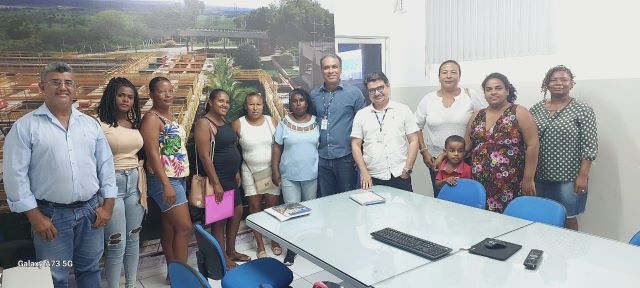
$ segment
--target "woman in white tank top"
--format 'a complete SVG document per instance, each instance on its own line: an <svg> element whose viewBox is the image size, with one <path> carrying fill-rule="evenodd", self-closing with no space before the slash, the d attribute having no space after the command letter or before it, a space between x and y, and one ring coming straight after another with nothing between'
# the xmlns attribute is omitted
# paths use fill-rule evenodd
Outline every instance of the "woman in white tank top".
<svg viewBox="0 0 640 288"><path fill-rule="evenodd" d="M241 168L242 186L245 193L251 214L262 211L261 202L266 202L267 208L272 207L278 204L280 200L280 188L274 185L258 194L252 174L271 167L271 152L276 123L272 117L263 115L264 101L261 95L257 93L250 93L246 96L244 107L247 115L240 118L232 123L233 128L239 136L239 142L242 149L243 161ZM262 236L258 233L254 231L254 235L257 243L257 258L267 257ZM283 251L277 243L272 241L271 251L276 255L280 255Z"/></svg>

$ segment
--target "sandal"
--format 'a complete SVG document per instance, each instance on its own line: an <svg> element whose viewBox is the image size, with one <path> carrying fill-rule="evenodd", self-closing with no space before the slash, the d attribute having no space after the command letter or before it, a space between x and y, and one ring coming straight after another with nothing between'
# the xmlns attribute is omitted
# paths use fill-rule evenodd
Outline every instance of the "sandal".
<svg viewBox="0 0 640 288"><path fill-rule="evenodd" d="M267 251L261 251L257 252L257 257L258 259L268 257L267 253L265 252Z"/></svg>
<svg viewBox="0 0 640 288"><path fill-rule="evenodd" d="M293 251L289 250L287 250L287 252L283 262L285 266L290 266L294 264L294 262L296 255Z"/></svg>
<svg viewBox="0 0 640 288"><path fill-rule="evenodd" d="M231 258L231 260L239 262L246 262L251 260L251 257L247 255L236 252L235 252Z"/></svg>
<svg viewBox="0 0 640 288"><path fill-rule="evenodd" d="M282 248L279 246L274 246L272 243L271 249L274 255L278 256L282 254Z"/></svg>

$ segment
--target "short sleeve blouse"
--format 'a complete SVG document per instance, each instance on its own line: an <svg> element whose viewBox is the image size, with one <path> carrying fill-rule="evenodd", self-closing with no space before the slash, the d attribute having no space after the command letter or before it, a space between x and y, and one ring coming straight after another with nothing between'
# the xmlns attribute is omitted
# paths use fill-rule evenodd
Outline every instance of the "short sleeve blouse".
<svg viewBox="0 0 640 288"><path fill-rule="evenodd" d="M598 149L597 127L595 114L592 108L579 100L573 99L566 107L551 116L544 106L544 101L536 103L530 110L537 124L540 141L540 148L538 165L536 173L536 180L549 181L574 181L578 174L582 160L596 160Z"/></svg>
<svg viewBox="0 0 640 288"><path fill-rule="evenodd" d="M283 146L283 150L279 167L282 178L292 181L304 181L316 179L318 174L318 146L320 134L315 115L307 123L294 123L288 115L278 124L275 133L275 142Z"/></svg>

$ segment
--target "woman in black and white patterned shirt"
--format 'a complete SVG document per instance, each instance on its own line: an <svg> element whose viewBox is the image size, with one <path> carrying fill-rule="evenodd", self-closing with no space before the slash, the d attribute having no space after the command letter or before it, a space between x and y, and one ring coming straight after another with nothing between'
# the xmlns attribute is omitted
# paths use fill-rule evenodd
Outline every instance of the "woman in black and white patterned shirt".
<svg viewBox="0 0 640 288"><path fill-rule="evenodd" d="M530 109L538 126L540 145L539 159L536 175L536 187L537 195L558 201L564 205L567 213L565 227L578 231L578 224L576 216L584 212L586 206L588 186L588 176L592 162L596 159L598 149L597 128L595 114L592 108L586 104L570 96L570 92L574 85L574 76L570 69L561 65L552 68L548 71L543 81L541 88L545 98ZM546 98L547 91L550 95L550 99Z"/></svg>

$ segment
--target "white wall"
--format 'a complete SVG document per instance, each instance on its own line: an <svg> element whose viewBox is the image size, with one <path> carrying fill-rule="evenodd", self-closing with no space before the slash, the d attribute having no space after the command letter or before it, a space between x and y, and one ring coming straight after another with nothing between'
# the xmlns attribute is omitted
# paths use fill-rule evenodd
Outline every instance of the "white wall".
<svg viewBox="0 0 640 288"><path fill-rule="evenodd" d="M426 85L425 76L425 64L424 41L425 35L424 2L420 0L405 1L407 12L400 14L393 14L395 0L368 1L364 0L348 0L338 2L334 7L335 36L381 36L388 37L387 48L388 56L387 73L393 86L403 87L422 86Z"/></svg>
<svg viewBox="0 0 640 288"><path fill-rule="evenodd" d="M545 73L550 67L560 64L570 67L576 76L577 84L571 94L594 107L598 120L600 154L591 171L590 196L586 213L579 218L581 230L626 242L640 227L640 209L634 208L640 205L640 189L634 180L640 176L640 129L636 126L640 119L637 110L640 105L640 45L637 35L640 19L637 14L640 7L635 1L616 0L600 1L554 0L552 22L555 45L554 53L550 55L462 62L462 84L479 91L479 84L487 74L497 71L509 76L519 92L518 103L528 107L542 98L539 88ZM387 36L388 75L392 86L392 97L415 107L424 92L436 89L438 65L425 65L425 5L423 0L404 0L405 13L394 13L395 0L368 1L364 0L339 1L334 7L336 35L353 36ZM427 189L429 180L413 181L417 191ZM426 173L423 168L418 167L416 178L424 178Z"/></svg>

